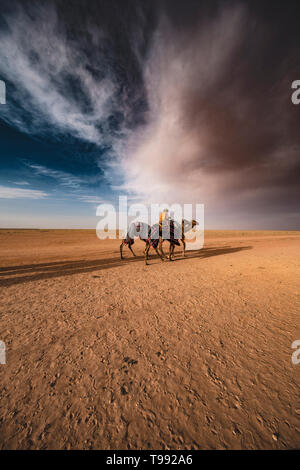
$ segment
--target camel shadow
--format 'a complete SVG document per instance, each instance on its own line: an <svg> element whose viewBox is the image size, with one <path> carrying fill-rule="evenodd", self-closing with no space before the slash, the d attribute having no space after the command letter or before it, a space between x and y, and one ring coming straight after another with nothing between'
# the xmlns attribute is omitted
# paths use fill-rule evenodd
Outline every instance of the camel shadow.
<svg viewBox="0 0 300 470"><path fill-rule="evenodd" d="M204 248L200 250L190 252L188 251L187 250L185 258L181 257L182 258L175 258L174 261L182 261L186 259L199 258L207 258L212 256L216 256L233 253L245 250L249 250L252 249L252 246L233 247L229 247L225 246L224 247L220 247L216 248L213 247L209 248Z"/></svg>
<svg viewBox="0 0 300 470"><path fill-rule="evenodd" d="M90 260L80 260L64 261L44 263L5 267L0 268L0 286L9 286L29 282L55 278L77 274L88 273L123 266L127 266L132 263L145 261L143 255L130 258L126 258L121 261L118 257L110 258ZM244 250L248 250L252 248L251 246L235 247L226 247L206 248L190 253L188 251L186 258L175 258L175 262L182 261L194 258L205 258L238 252ZM148 258L159 262L156 255L152 255Z"/></svg>

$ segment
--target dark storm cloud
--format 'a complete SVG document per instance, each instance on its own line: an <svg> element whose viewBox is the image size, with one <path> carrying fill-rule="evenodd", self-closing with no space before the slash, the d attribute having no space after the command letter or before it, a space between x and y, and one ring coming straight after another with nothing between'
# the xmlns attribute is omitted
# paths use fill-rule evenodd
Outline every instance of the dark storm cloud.
<svg viewBox="0 0 300 470"><path fill-rule="evenodd" d="M299 160L300 141L299 124L300 108L291 104L291 82L300 78L299 51L299 8L297 2L187 1L172 1L148 2L93 1L85 2L9 2L5 8L0 35L2 59L0 73L9 82L10 102L3 116L6 121L30 134L50 136L56 139L73 139L90 142L105 154L106 175L115 185L148 202L204 202L217 219L219 213L238 214L241 221L258 213L262 221L271 214L282 221L281 226L297 227L300 165Z"/></svg>
<svg viewBox="0 0 300 470"><path fill-rule="evenodd" d="M296 19L300 16L295 4L290 3L283 12L283 6L274 14L269 3L270 15L263 5L260 10L257 3L227 2L212 10L198 8L199 15L191 18L186 14L184 22L180 23L179 6L173 22L174 13L162 18L149 63L145 70L145 78L151 110L147 127L142 131L135 149L135 141L132 146L134 156L129 169L128 189L136 186L136 190L150 195L154 188L159 200L204 201L214 213L235 211L244 212L244 221L248 212L257 213L261 221L272 212L277 215L279 225L286 223L295 228L299 223L296 219L298 211L300 173L299 168L300 134L298 128L300 109L295 109L291 102L291 83L300 73L297 55L299 48L299 34L296 30Z"/></svg>

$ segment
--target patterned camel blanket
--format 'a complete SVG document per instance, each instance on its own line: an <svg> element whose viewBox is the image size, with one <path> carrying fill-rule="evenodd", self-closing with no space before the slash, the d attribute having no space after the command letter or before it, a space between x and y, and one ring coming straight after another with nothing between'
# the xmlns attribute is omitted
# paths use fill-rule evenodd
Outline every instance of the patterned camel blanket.
<svg viewBox="0 0 300 470"><path fill-rule="evenodd" d="M182 237L181 225L171 220L169 221L164 221L162 225L156 224L152 225L148 240L152 247L157 248L159 241L161 235L165 241L166 240L180 247L180 243L179 241Z"/></svg>
<svg viewBox="0 0 300 470"><path fill-rule="evenodd" d="M134 239L130 237L128 233L127 233L126 237L123 240L124 245L126 245L130 246L134 244Z"/></svg>
<svg viewBox="0 0 300 470"><path fill-rule="evenodd" d="M123 241L124 244L130 246L134 244L134 237L138 237L142 240L146 241L148 239L151 228L148 224L140 222L136 223L132 223L129 227L126 235Z"/></svg>

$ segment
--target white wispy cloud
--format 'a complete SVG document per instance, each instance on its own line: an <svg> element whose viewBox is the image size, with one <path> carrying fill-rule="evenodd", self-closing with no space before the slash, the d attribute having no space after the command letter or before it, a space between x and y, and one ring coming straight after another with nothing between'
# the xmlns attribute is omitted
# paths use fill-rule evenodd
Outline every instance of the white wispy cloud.
<svg viewBox="0 0 300 470"><path fill-rule="evenodd" d="M83 202L94 204L109 204L110 202L100 197L95 196L91 195L81 195L83 196L79 196L78 199Z"/></svg>
<svg viewBox="0 0 300 470"><path fill-rule="evenodd" d="M23 110L28 112L31 117L30 121L23 118L18 109L13 107L12 103L8 102L8 106L3 111L4 117L23 131L35 134L49 131L50 123L56 130L69 133L74 136L89 142L100 144L105 142L105 135L99 129L99 123L105 123L110 115L111 111L111 103L114 98L115 88L112 77L108 74L101 79L95 79L92 73L88 72L88 60L87 56L66 39L64 31L59 28L57 12L54 6L50 4L44 5L31 5L30 16L22 6L15 7L14 13L6 17L7 27L0 32L1 54L1 67L7 78L16 86L15 97L22 104ZM81 100L75 100L71 93L68 80L71 76L72 81L80 86L89 102L89 109L83 108Z"/></svg>
<svg viewBox="0 0 300 470"><path fill-rule="evenodd" d="M96 195L84 194L84 187L87 182L85 179L75 176L67 172L52 169L42 165L36 164L27 163L27 166L34 171L36 175L42 176L53 179L60 185L67 189L71 190L71 196L79 201L89 204L108 204L110 202Z"/></svg>
<svg viewBox="0 0 300 470"><path fill-rule="evenodd" d="M9 199L21 199L25 198L30 199L43 199L47 197L48 195L46 192L38 190L28 189L9 187L0 185L0 198Z"/></svg>
<svg viewBox="0 0 300 470"><path fill-rule="evenodd" d="M29 164L26 165L33 170L35 174L51 178L57 181L61 185L69 188L76 189L80 188L80 185L85 182L82 178L78 177L66 172L51 169L42 165L34 164Z"/></svg>
<svg viewBox="0 0 300 470"><path fill-rule="evenodd" d="M205 125L198 125L199 117L207 107L206 96L210 96L212 89L217 88L220 78L230 62L239 43L244 21L244 10L240 8L229 8L213 22L199 28L192 34L174 34L174 30L167 18L163 17L153 41L151 52L143 69L149 107L147 122L133 133L128 140L126 151L118 161L124 176L124 184L119 186L119 189L140 195L142 199L154 202L178 203L189 202L208 202L215 198L217 188L221 187L223 176L205 173L205 160L209 158ZM192 113L193 99L195 103L195 113L194 122L189 120ZM203 106L197 104L203 102Z"/></svg>

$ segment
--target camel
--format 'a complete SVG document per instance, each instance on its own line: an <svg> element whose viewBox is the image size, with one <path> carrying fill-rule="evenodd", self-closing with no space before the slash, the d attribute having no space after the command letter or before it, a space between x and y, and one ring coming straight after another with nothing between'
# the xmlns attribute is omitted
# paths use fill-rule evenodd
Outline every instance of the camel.
<svg viewBox="0 0 300 470"><path fill-rule="evenodd" d="M188 221L185 219L183 219L182 222L182 235L180 240L181 240L183 247L183 257L185 257L185 250L186 246L185 237L185 233L189 232L192 229L197 225L198 225L198 222L196 220ZM172 254L173 254L175 246L174 245Z"/></svg>
<svg viewBox="0 0 300 470"><path fill-rule="evenodd" d="M162 246L164 241L169 241L169 255L168 257L169 261L173 261L171 256L174 254L175 246L180 246L179 239L182 243L183 247L183 255L185 258L185 250L186 246L185 239L185 233L189 231L197 225L199 224L196 220L188 221L186 219L182 219L182 223L181 225L173 221L167 220L170 225L170 238L164 239L162 235L163 229L162 231L163 225L160 223L155 225L151 227L151 231L149 232L149 236L146 242L146 247L144 252L145 256L145 264L148 265L147 261L148 259L148 254L151 247L152 246L163 261L166 257ZM178 235L180 232L180 237L176 238L176 231ZM158 253L158 245L160 249L160 253Z"/></svg>
<svg viewBox="0 0 300 470"><path fill-rule="evenodd" d="M196 220L188 221L186 219L182 219L181 229L179 224L169 219L167 219L161 223L155 224L151 227L147 224L142 222L138 222L130 224L127 233L120 246L120 256L123 261L123 247L127 245L134 257L136 256L132 248L135 236L139 236L140 239L145 242L146 246L144 252L145 260L145 264L148 265L147 261L150 248L153 247L162 261L166 258L173 262L172 255L174 254L175 246L180 246L180 241L182 242L183 248L183 257L185 257L185 249L186 245L185 240L185 233L192 229L195 226L199 224ZM170 238L163 238L163 223L170 224ZM170 244L168 257L166 257L162 246L164 241L169 241ZM176 232L181 234L176 239Z"/></svg>
<svg viewBox="0 0 300 470"><path fill-rule="evenodd" d="M147 261L150 248L153 247L158 255L161 259L161 261L164 261L164 257L162 253L159 252L158 248L160 241L161 234L162 228L162 223L158 223L153 225L150 229L148 238L146 241L146 246L144 252L144 254L145 264L148 265Z"/></svg>
<svg viewBox="0 0 300 470"><path fill-rule="evenodd" d="M123 247L127 245L131 252L132 252L133 256L136 256L134 252L133 251L132 246L134 243L134 237L138 235L140 239L146 243L148 239L151 228L148 224L141 222L137 222L135 223L131 223L128 229L126 236L122 241L121 245L120 246L120 256L122 261L124 259L123 254Z"/></svg>

